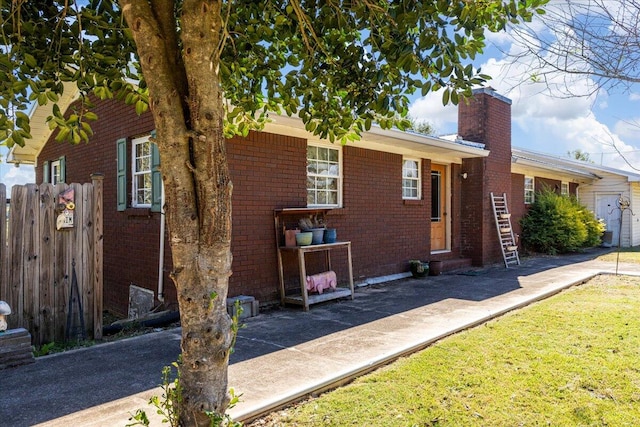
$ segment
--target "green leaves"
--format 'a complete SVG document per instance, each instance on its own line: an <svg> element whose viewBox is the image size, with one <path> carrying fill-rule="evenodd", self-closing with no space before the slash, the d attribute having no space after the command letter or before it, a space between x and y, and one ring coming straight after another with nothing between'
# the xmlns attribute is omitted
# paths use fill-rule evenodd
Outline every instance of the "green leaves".
<svg viewBox="0 0 640 427"><path fill-rule="evenodd" d="M458 104L461 97L469 95L473 87L485 82L489 78L473 68L473 58L484 49L484 30L500 31L507 22L528 20L544 1L538 0L516 1L451 2L447 1L400 1L368 3L339 1L318 4L299 0L258 3L247 1L234 2L222 15L230 14L226 23L230 39L221 57L221 77L225 94L233 105L253 114L262 107L253 98L264 93L288 114L298 114L309 132L332 141L346 142L366 128L370 129L373 121L384 127L399 126L408 109L407 95L417 90L423 96L434 90L443 89L442 102ZM237 123L226 128L233 132L243 132L246 128ZM305 14L303 19L296 12L295 4ZM233 122L239 115L232 115Z"/></svg>
<svg viewBox="0 0 640 427"><path fill-rule="evenodd" d="M229 109L224 131L226 136L247 135L251 129L260 129L268 119L268 111L301 116L307 130L322 138L343 143L355 140L375 123L386 128L404 126L409 103L406 95L417 92L422 95L442 89L442 103L456 103L489 77L474 69L473 58L484 49L484 30L500 31L509 23L530 20L534 13L543 13L544 0L494 0L467 2L401 0L388 2L280 0L265 2L237 0L223 3L220 15L225 43L218 59L215 48L211 61L219 66L217 70ZM90 1L81 6L60 1L10 3L1 7L7 46L0 56L0 134L10 139L9 144L22 143L29 135L28 120L13 120L14 111L26 111L31 103L58 103L66 81L77 85L85 102L90 92L100 99L118 98L133 106L138 115L149 110L149 96L145 79L141 74L131 30L125 27L117 2ZM79 106L74 119L55 114L48 121L58 132L57 139L75 142L87 141L91 134L90 122L96 118L87 114L90 105ZM178 30L185 25L177 14ZM174 79L175 86L184 88L183 83ZM154 79L174 76L146 76ZM176 77L187 70L177 69ZM178 55L182 46L176 43Z"/></svg>
<svg viewBox="0 0 640 427"><path fill-rule="evenodd" d="M4 2L0 7L3 36L3 48L0 53L0 136L6 145L24 144L24 140L30 138L29 120L15 113L28 111L32 104L41 105L59 102L65 89L62 82L74 82L85 95L95 89L100 98L112 97L109 86L116 81L123 81L129 73L129 64L136 50L124 33L123 23L115 2L90 2L81 7L74 2L53 1L49 2ZM89 123L96 116L86 115L89 104L85 103L76 121L70 121L57 117L57 121L49 122L60 130L56 138L77 143L88 140L92 133ZM135 109L142 112L146 107L138 104Z"/></svg>
<svg viewBox="0 0 640 427"><path fill-rule="evenodd" d="M97 120L98 116L94 113L83 109L81 104L80 109L71 113L68 117L64 117L58 105L54 104L52 110L53 115L47 118L47 122L50 129L59 131L54 138L58 142L69 142L73 144L78 144L83 141L88 143L93 133L93 131L89 123L91 121Z"/></svg>

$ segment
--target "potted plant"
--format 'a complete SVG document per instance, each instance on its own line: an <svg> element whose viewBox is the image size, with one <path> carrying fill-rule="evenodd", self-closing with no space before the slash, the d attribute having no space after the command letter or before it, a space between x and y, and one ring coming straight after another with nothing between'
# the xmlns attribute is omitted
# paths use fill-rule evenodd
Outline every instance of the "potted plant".
<svg viewBox="0 0 640 427"><path fill-rule="evenodd" d="M441 274L443 266L443 261L439 260L431 260L429 264L429 269L430 267L429 274L432 276L438 276Z"/></svg>
<svg viewBox="0 0 640 427"><path fill-rule="evenodd" d="M429 271L429 267L428 263L423 262L419 260L409 260L410 270L414 278L418 278L425 277Z"/></svg>
<svg viewBox="0 0 640 427"><path fill-rule="evenodd" d="M304 232L313 232L312 244L319 244L323 243L324 234L326 227L322 219L317 215L311 215L311 216L300 219L298 224L300 229Z"/></svg>

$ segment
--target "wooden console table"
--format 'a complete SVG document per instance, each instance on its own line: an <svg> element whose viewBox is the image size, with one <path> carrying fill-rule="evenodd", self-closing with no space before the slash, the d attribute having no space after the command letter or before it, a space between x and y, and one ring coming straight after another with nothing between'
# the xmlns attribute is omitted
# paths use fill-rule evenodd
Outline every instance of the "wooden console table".
<svg viewBox="0 0 640 427"><path fill-rule="evenodd" d="M323 216L332 209L326 208L287 208L274 210L279 281L281 301L282 305L289 303L303 306L305 311L309 310L309 305L339 298L348 297L354 298L354 288L351 249L351 242L345 241L304 246L285 246L283 237L285 217L293 218L308 215L319 215ZM325 252L325 260L326 270L331 270L331 252L336 250L346 250L348 270L348 287L338 287L334 290L327 290L321 294L309 294L306 287L306 261L305 257L306 253ZM284 270L282 254L286 252L296 255L298 265L300 293L299 295L286 295L284 280Z"/></svg>

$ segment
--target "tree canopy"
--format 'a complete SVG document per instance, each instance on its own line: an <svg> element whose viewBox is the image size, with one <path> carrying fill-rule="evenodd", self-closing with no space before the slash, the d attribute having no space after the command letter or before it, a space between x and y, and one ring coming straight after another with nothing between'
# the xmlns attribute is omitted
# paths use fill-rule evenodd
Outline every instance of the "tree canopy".
<svg viewBox="0 0 640 427"><path fill-rule="evenodd" d="M226 135L245 134L263 119L262 113L267 110L299 115L309 131L328 139L346 141L346 135L369 128L374 121L384 127L409 125L405 118L409 101L407 96L417 91L423 94L443 88L443 103L458 102L460 94L469 96L471 88L490 78L473 67L473 60L484 48L484 30L499 31L509 22L528 21L544 0L463 2L431 1L330 1L276 0L261 2L245 0L227 2L90 0L86 1L35 1L3 2L1 29L4 49L0 61L3 95L0 114L0 138L10 146L29 137L28 116L24 114L31 102L56 102L65 82L77 83L85 100L90 92L101 98L117 96L136 106L139 113L147 109L149 91L131 32L121 14L121 8L128 7L155 17L165 44L163 53L176 62L176 73L181 75L182 49L180 16L183 8L198 2L207 13L218 8L220 22L214 30L220 32L218 45L209 47L212 71L219 75L227 107ZM90 140L90 121L96 119L88 107L67 118L58 110L51 125L64 129L58 139L77 143Z"/></svg>
<svg viewBox="0 0 640 427"><path fill-rule="evenodd" d="M521 76L522 81L532 80L546 83L557 96L589 96L601 89L608 90L615 88L625 91L635 84L640 83L640 2L636 0L594 0L574 1L564 0L551 3L546 9L544 17L523 25L515 26L511 32L517 47L508 53L512 61L525 66L525 75ZM571 90L573 85L563 83L577 75L587 76L591 78L592 86L586 90L582 86L579 93Z"/></svg>

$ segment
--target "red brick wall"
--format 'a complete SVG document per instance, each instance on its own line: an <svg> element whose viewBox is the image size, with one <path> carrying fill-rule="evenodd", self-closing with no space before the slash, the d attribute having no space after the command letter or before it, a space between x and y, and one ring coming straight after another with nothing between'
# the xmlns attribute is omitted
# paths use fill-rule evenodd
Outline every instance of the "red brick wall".
<svg viewBox="0 0 640 427"><path fill-rule="evenodd" d="M276 242L274 223L274 209L286 207L301 207L306 205L306 140L285 136L266 133L252 133L246 138L237 138L228 142L227 146L231 176L234 186L232 232L233 274L230 279L229 296L246 295L253 296L262 303L276 300L278 296L278 280Z"/></svg>
<svg viewBox="0 0 640 427"><path fill-rule="evenodd" d="M279 300L275 233L273 211L278 208L306 206L306 140L265 133L252 133L246 138L232 139L227 145L231 177L234 184L233 205L233 274L230 279L229 296L252 295L263 304ZM422 165L423 185L423 201L404 201L401 196L402 170L402 156L347 146L343 148L344 208L333 211L327 217L330 226L337 228L339 240L352 240L354 276L356 280L408 271L408 259L418 258L428 260L430 255L430 160L424 160ZM160 214L144 209L130 208L123 212L116 211L116 140L125 137L130 141L134 137L148 134L154 127L150 113L139 116L131 109L118 101L99 102L95 111L101 118L93 126L95 133L90 143L71 146L50 140L41 152L36 170L38 183L42 181L42 163L66 155L66 182L89 182L91 173L104 173L104 254L105 308L124 314L127 310L129 285L133 284L157 291ZM164 267L165 296L167 305L175 304L175 289L168 275L171 268L169 244L165 239L166 253ZM346 264L336 252L333 266L340 274L346 272ZM461 193L454 190L453 206L462 204ZM453 230L460 227L454 218Z"/></svg>
<svg viewBox="0 0 640 427"><path fill-rule="evenodd" d="M460 241L460 251L463 256L471 258L474 265L483 265L483 259L484 231L487 225L483 219L482 207L484 195L484 171L486 159L481 158L475 158L471 159L463 159L462 167L462 171L467 173L467 179L461 183Z"/></svg>
<svg viewBox="0 0 640 427"><path fill-rule="evenodd" d="M451 173L450 177L451 185L451 208L448 214L450 216L451 226L451 258L457 258L461 257L461 227L463 203L462 202L462 186L467 184L468 179L462 179L461 174L468 171L458 164L451 164ZM439 258L444 259L441 255Z"/></svg>
<svg viewBox="0 0 640 427"><path fill-rule="evenodd" d="M476 266L501 261L502 255L496 229L489 193L511 195L511 109L509 100L485 89L476 92L473 98L467 102L461 102L458 109L458 134L465 140L484 143L486 149L490 150L490 155L484 159L473 159L463 160L463 169L469 169L467 182L462 185L462 201L463 205L461 234L463 241L462 246L463 254L470 256Z"/></svg>
<svg viewBox="0 0 640 427"><path fill-rule="evenodd" d="M423 201L403 201L402 196L402 156L398 155L346 146L343 153L344 165L344 208L341 214L333 220L338 228L339 238L352 241L354 275L356 279L390 274L408 270L408 259L429 259L430 250L430 161L425 161L421 164Z"/></svg>

